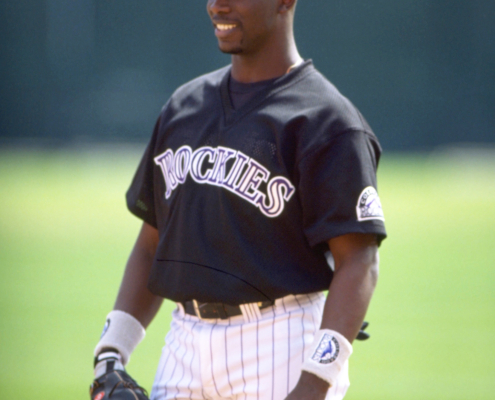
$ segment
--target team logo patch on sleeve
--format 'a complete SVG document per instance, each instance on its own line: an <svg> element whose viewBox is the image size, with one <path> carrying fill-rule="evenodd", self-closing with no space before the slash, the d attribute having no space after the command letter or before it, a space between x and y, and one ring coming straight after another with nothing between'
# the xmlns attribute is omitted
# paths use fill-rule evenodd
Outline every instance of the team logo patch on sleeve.
<svg viewBox="0 0 495 400"><path fill-rule="evenodd" d="M384 221L384 216L380 200L377 192L375 188L369 186L362 191L359 198L356 208L357 216L358 221L363 221L376 219Z"/></svg>
<svg viewBox="0 0 495 400"><path fill-rule="evenodd" d="M335 337L325 334L321 339L319 344L315 352L311 359L321 364L327 364L331 363L336 360L338 356L340 351L340 347L339 343Z"/></svg>

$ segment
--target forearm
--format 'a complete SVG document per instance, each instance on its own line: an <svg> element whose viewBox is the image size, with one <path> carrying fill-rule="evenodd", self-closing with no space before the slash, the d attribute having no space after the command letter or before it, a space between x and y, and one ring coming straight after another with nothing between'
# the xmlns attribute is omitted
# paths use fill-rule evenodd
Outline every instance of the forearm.
<svg viewBox="0 0 495 400"><path fill-rule="evenodd" d="M377 282L378 272L378 255L375 235L350 234L330 240L329 245L335 260L335 270L322 315L321 329L329 329L337 332L342 335L351 343L356 338L364 318ZM292 393L288 396L286 400L324 400L330 384L325 380L314 374L303 370L298 384Z"/></svg>
<svg viewBox="0 0 495 400"><path fill-rule="evenodd" d="M340 267L335 273L324 308L321 329L330 329L338 332L344 336L351 344L356 337L363 321L377 281L377 264L373 263L368 267L360 265L357 263ZM301 385L313 388L314 393L311 398L315 399L319 398L323 399L329 387L328 383L316 376L303 370L301 377ZM362 272L364 267L366 271L365 275Z"/></svg>
<svg viewBox="0 0 495 400"><path fill-rule="evenodd" d="M321 328L334 330L342 334L351 344L356 337L360 329L373 294L378 278L378 252L365 258L367 260L353 260L340 266L336 271L329 290L323 313Z"/></svg>
<svg viewBox="0 0 495 400"><path fill-rule="evenodd" d="M158 311L162 303L163 298L152 294L147 287L148 279L158 243L158 233L156 229L145 223L144 223L137 240L128 260L114 307L114 309L126 312L130 314L138 320L145 329L148 326Z"/></svg>

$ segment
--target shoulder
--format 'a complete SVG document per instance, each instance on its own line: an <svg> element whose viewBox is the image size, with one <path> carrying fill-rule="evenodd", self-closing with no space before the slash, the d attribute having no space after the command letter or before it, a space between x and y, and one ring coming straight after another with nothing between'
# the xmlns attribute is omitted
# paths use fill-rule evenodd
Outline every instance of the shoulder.
<svg viewBox="0 0 495 400"><path fill-rule="evenodd" d="M175 90L170 99L171 103L180 104L185 101L202 101L209 100L207 96L213 95L213 92L216 92L225 76L229 73L230 69L230 65L214 71L200 76L182 85Z"/></svg>
<svg viewBox="0 0 495 400"><path fill-rule="evenodd" d="M172 94L162 108L159 119L159 131L170 122L202 112L210 112L218 106L220 98L220 92L219 88L222 81L230 71L230 65L214 71L200 76L178 87Z"/></svg>
<svg viewBox="0 0 495 400"><path fill-rule="evenodd" d="M339 91L335 85L331 82L319 71L313 67L310 74L308 74L294 86L294 91L299 94L298 108L305 114L310 116L314 124L327 127L327 133L333 132L336 136L344 131L355 130L363 131L372 135L372 130L368 123L354 104L344 95Z"/></svg>
<svg viewBox="0 0 495 400"><path fill-rule="evenodd" d="M343 137L350 138L356 133L379 145L377 139L368 123L354 104L338 90L336 86L314 67L311 61L307 61L300 70L285 79L290 80L284 89L275 94L274 100L271 104L275 114L284 122L284 137L291 141L296 152L296 160Z"/></svg>

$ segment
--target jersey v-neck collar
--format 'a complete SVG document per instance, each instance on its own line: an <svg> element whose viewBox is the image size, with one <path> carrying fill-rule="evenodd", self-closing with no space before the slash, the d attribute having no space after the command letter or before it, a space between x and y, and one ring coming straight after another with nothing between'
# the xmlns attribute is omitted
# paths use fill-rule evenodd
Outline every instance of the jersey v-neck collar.
<svg viewBox="0 0 495 400"><path fill-rule="evenodd" d="M231 66L227 68L220 84L220 94L223 111L223 120L225 127L229 127L235 123L251 111L256 108L268 98L274 94L291 86L305 77L305 76L314 71L312 60L307 60L293 69L288 73L274 80L274 82L258 92L248 102L238 109L234 109L231 102L229 92L229 79L231 72Z"/></svg>

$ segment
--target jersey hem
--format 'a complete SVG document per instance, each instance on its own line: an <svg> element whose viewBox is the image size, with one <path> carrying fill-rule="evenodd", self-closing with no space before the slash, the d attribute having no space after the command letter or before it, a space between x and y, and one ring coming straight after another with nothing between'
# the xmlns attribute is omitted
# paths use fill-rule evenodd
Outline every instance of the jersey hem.
<svg viewBox="0 0 495 400"><path fill-rule="evenodd" d="M335 226L330 229L313 229L316 232L311 232L305 231L307 238L311 247L319 246L322 243L326 243L331 239L348 234L358 233L367 234L376 234L378 246L387 236L386 231L381 221L368 221L364 224L357 222L351 226L349 223L344 223L339 226Z"/></svg>

